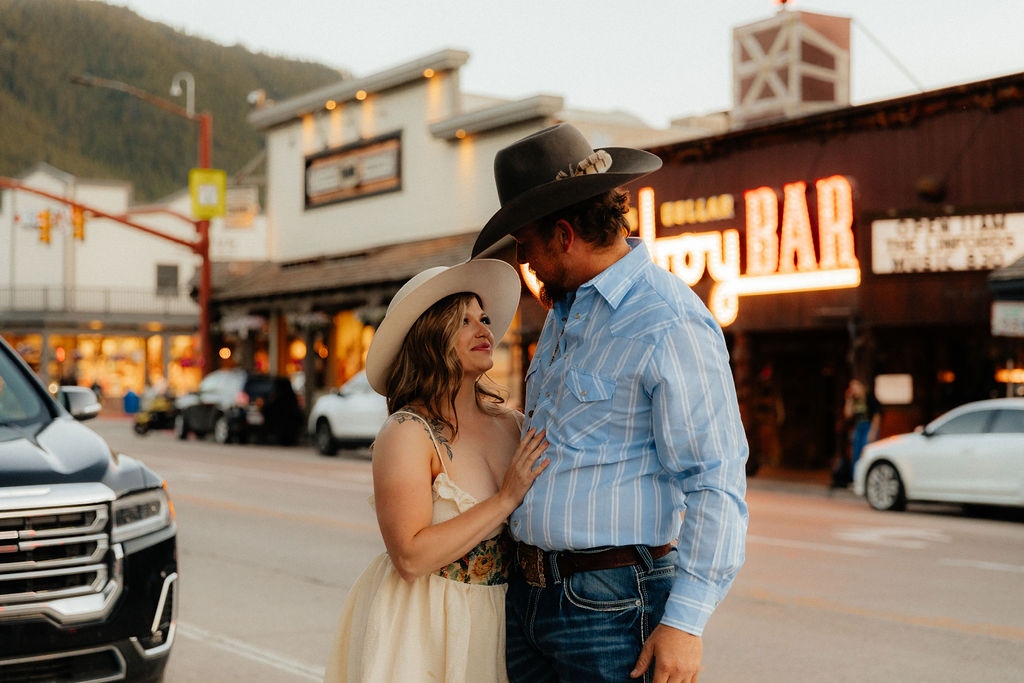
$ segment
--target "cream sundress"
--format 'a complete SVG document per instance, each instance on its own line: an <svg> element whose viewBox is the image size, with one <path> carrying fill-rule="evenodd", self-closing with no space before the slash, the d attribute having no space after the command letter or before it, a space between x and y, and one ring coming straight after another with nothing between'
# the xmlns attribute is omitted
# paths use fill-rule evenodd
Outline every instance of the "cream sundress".
<svg viewBox="0 0 1024 683"><path fill-rule="evenodd" d="M505 666L505 598L511 550L502 523L491 535L455 562L435 572L408 582L402 579L386 552L375 558L357 580L346 599L325 672L325 683L415 683L419 682L470 683L508 682ZM479 501L450 480L438 443L427 421L415 413L402 409L391 416L408 415L425 424L443 468L432 484L433 503L432 524L442 523L468 510Z"/></svg>

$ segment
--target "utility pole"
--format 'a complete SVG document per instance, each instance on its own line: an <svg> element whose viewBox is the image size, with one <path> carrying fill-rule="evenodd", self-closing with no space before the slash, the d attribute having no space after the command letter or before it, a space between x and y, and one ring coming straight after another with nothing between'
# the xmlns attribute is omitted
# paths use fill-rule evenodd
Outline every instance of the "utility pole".
<svg viewBox="0 0 1024 683"><path fill-rule="evenodd" d="M71 77L70 81L75 84L91 87L98 87L119 91L163 109L175 115L198 123L199 128L198 149L198 168L211 169L212 157L212 114L208 112L194 113L194 78L187 72L177 72L172 80L171 95L181 94L180 82L185 82L188 108L183 108L177 104L125 83L86 74ZM210 331L210 297L212 286L212 278L209 251L209 219L194 220L198 238L195 244L189 245L201 259L198 299L200 310L200 335L202 370L204 376L212 370L214 361Z"/></svg>

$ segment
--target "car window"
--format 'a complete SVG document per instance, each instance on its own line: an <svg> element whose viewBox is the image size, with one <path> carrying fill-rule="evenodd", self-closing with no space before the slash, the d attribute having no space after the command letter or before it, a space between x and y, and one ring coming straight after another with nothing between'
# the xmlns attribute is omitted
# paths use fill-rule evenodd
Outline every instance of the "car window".
<svg viewBox="0 0 1024 683"><path fill-rule="evenodd" d="M978 434L983 433L994 411L988 410L979 410L966 413L953 418L947 421L937 428L930 430L932 434L943 435L972 434Z"/></svg>
<svg viewBox="0 0 1024 683"><path fill-rule="evenodd" d="M996 433L1024 433L1024 409L1004 409L996 412L995 418L989 431Z"/></svg>
<svg viewBox="0 0 1024 683"><path fill-rule="evenodd" d="M245 391L251 397L267 397L274 389L275 382L273 378L268 376L250 376L245 385Z"/></svg>
<svg viewBox="0 0 1024 683"><path fill-rule="evenodd" d="M4 353L0 352L0 425L18 425L23 426L50 418L44 402L28 379Z"/></svg>

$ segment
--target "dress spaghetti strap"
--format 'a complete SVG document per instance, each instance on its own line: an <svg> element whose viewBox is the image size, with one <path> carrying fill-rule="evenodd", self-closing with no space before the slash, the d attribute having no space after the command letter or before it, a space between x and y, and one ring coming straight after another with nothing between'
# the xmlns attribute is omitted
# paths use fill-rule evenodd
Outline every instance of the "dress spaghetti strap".
<svg viewBox="0 0 1024 683"><path fill-rule="evenodd" d="M428 422L421 416L410 410L401 409L394 412L388 419L400 414L409 415L423 424L427 431L431 439L443 471L447 476L447 470L444 462L444 458L441 453L439 444L433 430Z"/></svg>

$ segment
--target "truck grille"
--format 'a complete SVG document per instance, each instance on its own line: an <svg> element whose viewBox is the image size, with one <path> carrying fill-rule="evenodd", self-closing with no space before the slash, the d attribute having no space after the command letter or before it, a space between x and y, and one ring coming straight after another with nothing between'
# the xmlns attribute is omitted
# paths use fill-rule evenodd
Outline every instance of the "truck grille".
<svg viewBox="0 0 1024 683"><path fill-rule="evenodd" d="M0 511L0 606L94 594L101 592L109 579L108 553L110 542L108 532L109 512L106 504Z"/></svg>
<svg viewBox="0 0 1024 683"><path fill-rule="evenodd" d="M0 661L0 681L14 683L70 682L81 683L102 683L124 680L126 672L126 661L115 647L101 647L76 651L24 657Z"/></svg>

